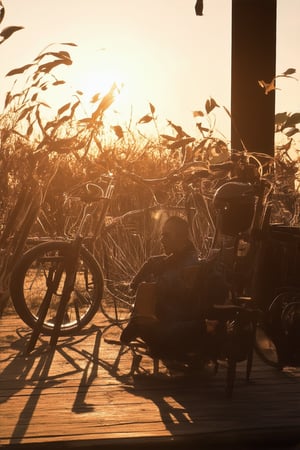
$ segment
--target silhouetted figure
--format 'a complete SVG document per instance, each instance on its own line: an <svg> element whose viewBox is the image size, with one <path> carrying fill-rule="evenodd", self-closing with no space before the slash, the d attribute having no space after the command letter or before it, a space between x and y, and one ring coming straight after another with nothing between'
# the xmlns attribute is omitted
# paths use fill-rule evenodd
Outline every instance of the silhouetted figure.
<svg viewBox="0 0 300 450"><path fill-rule="evenodd" d="M227 298L228 292L227 286L221 275L217 271L214 261L199 260L196 249L189 238L188 225L186 221L176 216L171 216L164 225L161 238L165 254L152 257L143 265L132 281L131 286L136 292L136 298L134 310L129 323L122 333L120 338L122 343L127 344L139 337L148 345L153 356L176 357L183 354L188 350L199 350L199 345L203 344L206 331L205 314L213 304L224 303Z"/></svg>

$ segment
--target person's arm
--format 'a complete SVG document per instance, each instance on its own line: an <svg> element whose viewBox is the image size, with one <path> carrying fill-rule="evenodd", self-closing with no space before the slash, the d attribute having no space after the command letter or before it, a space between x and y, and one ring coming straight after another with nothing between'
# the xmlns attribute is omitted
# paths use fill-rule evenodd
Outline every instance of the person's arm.
<svg viewBox="0 0 300 450"><path fill-rule="evenodd" d="M162 269L165 258L166 258L165 255L156 255L158 256L153 256L148 259L141 267L130 283L130 288L135 292L137 288L140 283L144 281L154 281L153 279L160 271Z"/></svg>

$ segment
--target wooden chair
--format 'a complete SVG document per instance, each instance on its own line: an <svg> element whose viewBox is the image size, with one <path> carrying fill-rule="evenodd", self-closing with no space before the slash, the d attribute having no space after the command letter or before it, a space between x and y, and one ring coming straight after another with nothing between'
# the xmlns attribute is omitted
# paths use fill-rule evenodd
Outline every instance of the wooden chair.
<svg viewBox="0 0 300 450"><path fill-rule="evenodd" d="M217 374L220 361L226 362L227 366L226 383L225 390L228 397L232 396L236 375L237 364L246 361L246 381L249 382L251 372L257 320L257 310L251 308L247 299L240 299L240 305L215 305L208 311L206 316L199 326L205 324L207 331L202 345L198 350L187 348L183 355L181 351L177 358L172 351L171 359L189 368L196 360L204 366L209 363L213 363L215 373ZM132 363L130 372L130 376L140 372L140 366L144 357L152 358L153 362L153 375L159 375L160 360L164 361L169 358L164 351L161 355L157 351L153 354L152 349L142 339L138 338L131 341L128 345L132 353ZM139 301L136 302L132 321L133 320L141 326L147 321L156 320L155 315L155 301L149 302L143 297L138 297Z"/></svg>

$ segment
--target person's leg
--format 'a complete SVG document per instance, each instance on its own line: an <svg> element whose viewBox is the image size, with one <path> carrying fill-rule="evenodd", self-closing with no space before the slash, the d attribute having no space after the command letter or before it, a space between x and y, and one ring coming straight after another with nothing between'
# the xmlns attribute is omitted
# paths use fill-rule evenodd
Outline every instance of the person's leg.
<svg viewBox="0 0 300 450"><path fill-rule="evenodd" d="M135 303L134 308L132 313L132 317L142 316L144 317L155 318L156 316L155 312L157 299L156 283L152 282L142 282L138 287L136 294Z"/></svg>
<svg viewBox="0 0 300 450"><path fill-rule="evenodd" d="M200 320L193 320L180 322L166 323L160 322L160 326L155 328L155 333L152 338L151 343L153 349L153 353L160 353L165 357L176 359L177 358L181 359L190 353L201 352L202 345L205 345L206 333L207 335L205 322Z"/></svg>
<svg viewBox="0 0 300 450"><path fill-rule="evenodd" d="M120 339L122 343L127 344L139 337L144 339L144 330L147 337L151 331L152 326L158 322L155 314L156 300L156 283L143 282L139 285L137 290L133 312L128 324L121 333Z"/></svg>

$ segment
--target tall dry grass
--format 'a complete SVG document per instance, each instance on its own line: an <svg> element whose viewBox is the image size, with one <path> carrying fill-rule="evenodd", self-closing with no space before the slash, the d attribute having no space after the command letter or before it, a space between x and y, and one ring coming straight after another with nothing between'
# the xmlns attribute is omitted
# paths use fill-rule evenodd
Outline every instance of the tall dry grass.
<svg viewBox="0 0 300 450"><path fill-rule="evenodd" d="M12 88L7 94L0 119L1 141L0 168L0 205L2 210L0 229L0 313L9 297L8 287L10 273L16 261L22 253L27 237L35 223L41 209L49 222L47 233L61 234L64 224L63 193L81 182L93 179L102 173L114 170L116 164L143 177L153 178L162 176L184 164L194 161L201 161L205 164L220 162L230 158L231 153L228 140L219 137L215 127L214 110L221 107L210 97L202 108L192 114L197 118L198 137L190 136L182 127L171 120L167 121L167 131L161 132L157 125L157 110L150 102L145 113L138 121L137 126L112 125L106 122L106 113L113 104L117 88L115 84L102 96L96 93L92 100L92 114L83 116L82 91L69 89L69 97L61 105L54 107L48 101L52 93L68 87L66 82L59 74L62 67L67 68L72 65L72 49L77 44L67 43L50 46L44 50L30 63L11 71L6 75L12 79ZM288 194L284 207L277 214L291 222L298 196L296 178L298 174L298 160L290 156L290 151L295 148L294 134L300 121L299 115L276 115L276 133L283 133L287 141L278 147L274 159L261 157L264 175L273 179L277 193ZM149 193L138 188L129 181L124 182L123 191L119 196L119 203L114 202L114 207L118 210L147 204ZM143 132L143 126L151 122L155 125L156 135L149 136Z"/></svg>

